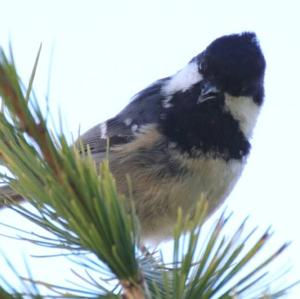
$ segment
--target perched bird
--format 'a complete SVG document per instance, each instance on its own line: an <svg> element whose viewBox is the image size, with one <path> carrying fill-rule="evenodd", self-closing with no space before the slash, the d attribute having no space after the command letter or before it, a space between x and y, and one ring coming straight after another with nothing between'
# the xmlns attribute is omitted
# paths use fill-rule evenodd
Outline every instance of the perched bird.
<svg viewBox="0 0 300 299"><path fill-rule="evenodd" d="M182 207L183 213L192 212L199 198L208 201L208 215L218 208L234 187L244 167L250 151L250 140L264 97L264 75L266 63L255 34L251 32L223 36L213 41L203 52L196 56L182 69L175 74L157 81L137 94L127 106L116 116L92 128L79 138L84 146L88 145L95 161L100 163L106 156L108 138L110 147L110 169L115 177L119 191L128 194L127 174L131 177L133 196L136 209L141 225L142 238L158 241L170 236L176 220L178 207Z"/></svg>

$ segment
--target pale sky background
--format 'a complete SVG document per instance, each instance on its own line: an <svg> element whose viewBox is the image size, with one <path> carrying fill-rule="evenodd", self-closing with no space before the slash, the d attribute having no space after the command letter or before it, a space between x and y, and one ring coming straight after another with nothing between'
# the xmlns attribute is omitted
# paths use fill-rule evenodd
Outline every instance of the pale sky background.
<svg viewBox="0 0 300 299"><path fill-rule="evenodd" d="M35 86L40 99L44 99L47 89L50 63L51 69L50 105L53 116L57 114L59 108L69 131L76 135L80 124L81 132L113 115L128 103L133 95L156 79L172 74L181 68L194 56L200 52L213 40L221 35L249 30L257 33L267 61L265 104L253 136L253 150L246 169L236 187L226 202L228 209L234 212L234 222L239 222L250 214L249 226L272 227L274 232L274 246L285 241L292 241L292 245L279 263L292 267L289 277L290 281L300 278L300 174L300 133L300 76L300 6L298 0L272 1L215 1L177 1L173 0L157 1L128 0L92 1L65 1L0 0L0 45L6 47L10 38L18 68L24 81L29 76L39 44L43 42L43 49ZM0 248L21 270L23 257L43 250L18 242L14 242L0 237ZM70 270L55 271L58 261L34 260L33 273L36 278L50 279L56 282L66 277ZM0 211L0 221L32 230L37 229L26 223L17 215L9 211ZM290 294L287 298L300 298L300 287ZM0 226L0 232L7 231Z"/></svg>

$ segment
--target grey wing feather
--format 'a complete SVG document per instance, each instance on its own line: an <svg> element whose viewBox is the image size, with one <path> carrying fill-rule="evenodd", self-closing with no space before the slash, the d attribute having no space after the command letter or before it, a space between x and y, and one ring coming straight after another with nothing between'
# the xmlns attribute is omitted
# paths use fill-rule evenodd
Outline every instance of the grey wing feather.
<svg viewBox="0 0 300 299"><path fill-rule="evenodd" d="M164 84L171 78L167 77L155 82L151 85L145 89L139 92L127 106L117 116L120 120L124 121L130 119L135 124L139 126L145 124L154 123L158 123L159 119L162 108L162 102L165 98L161 91Z"/></svg>
<svg viewBox="0 0 300 299"><path fill-rule="evenodd" d="M161 103L164 98L161 92L162 87L169 78L164 78L157 81L137 94L133 99L119 114L103 123L97 125L92 128L82 135L81 135L79 139L85 151L88 145L91 152L95 158L97 153L105 153L107 150L107 141L109 138L109 146L111 147L128 143L135 139L136 134L143 125L154 123L158 123L162 108Z"/></svg>
<svg viewBox="0 0 300 299"><path fill-rule="evenodd" d="M79 139L76 143L80 146L82 146L84 151L86 151L88 146L92 154L94 154L107 151L108 139L109 141L109 145L112 146L121 144L129 142L133 137L132 133L124 124L120 122L115 118L114 118L102 123L97 125L93 127L79 137Z"/></svg>

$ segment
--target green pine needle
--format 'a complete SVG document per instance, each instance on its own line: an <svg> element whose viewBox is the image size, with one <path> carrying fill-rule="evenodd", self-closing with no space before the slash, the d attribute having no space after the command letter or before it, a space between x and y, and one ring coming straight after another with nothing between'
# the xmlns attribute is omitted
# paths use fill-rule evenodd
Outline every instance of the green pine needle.
<svg viewBox="0 0 300 299"><path fill-rule="evenodd" d="M63 132L56 134L50 131L32 90L41 49L40 46L27 89L25 89L17 73L12 54L9 59L0 48L0 95L4 107L0 115L0 159L14 176L2 175L2 180L31 203L31 209L21 205L15 205L11 208L53 235L29 234L21 230L21 240L30 241L37 245L63 250L80 261L79 263L86 271L87 278L81 277L83 282L92 286L96 291L75 287L55 286L32 278L28 280L33 286L42 285L60 297L72 298L119 298L135 294L137 299L158 299L265 298L267 293L270 298L281 298L290 287L283 288L273 292L264 292L270 289L270 280L267 267L287 248L286 244L259 263L255 263L255 258L266 246L271 236L268 231L256 240L252 246L247 241L254 238L252 231L249 235L244 233L245 222L228 238L223 231L230 217L221 216L206 236L206 241L200 244L206 209L206 203L198 204L192 216L184 218L180 209L178 211L178 222L174 231L173 250L173 263L168 266L153 254L140 253L139 225L134 209L132 200L118 194L115 181L109 170L109 162L105 161L98 167L89 152L83 158L79 149L69 145ZM4 286L0 291L0 298L26 298L12 289L4 292ZM92 274L116 280L110 290L104 287L103 280L95 278ZM13 204L9 198L0 199L2 204ZM4 282L3 286L10 285Z"/></svg>

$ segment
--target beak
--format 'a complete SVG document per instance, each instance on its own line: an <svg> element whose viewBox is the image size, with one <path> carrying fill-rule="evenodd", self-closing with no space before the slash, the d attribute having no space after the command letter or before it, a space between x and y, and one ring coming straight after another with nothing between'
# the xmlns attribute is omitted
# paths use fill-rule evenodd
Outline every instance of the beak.
<svg viewBox="0 0 300 299"><path fill-rule="evenodd" d="M201 103L207 101L207 100L215 98L216 96L220 91L212 82L204 79L202 82L201 94L200 95L198 101L198 103Z"/></svg>

